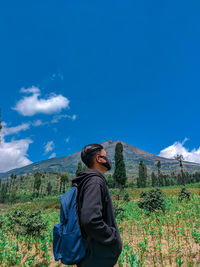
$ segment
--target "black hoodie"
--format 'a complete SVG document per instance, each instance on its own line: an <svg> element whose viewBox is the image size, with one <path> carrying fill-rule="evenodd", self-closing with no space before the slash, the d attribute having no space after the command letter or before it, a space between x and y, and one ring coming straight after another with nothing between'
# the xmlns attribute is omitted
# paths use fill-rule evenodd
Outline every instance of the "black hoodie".
<svg viewBox="0 0 200 267"><path fill-rule="evenodd" d="M72 180L72 186L75 182L78 186L78 203L79 217L81 229L87 249L87 253L86 257L82 260L78 266L85 267L112 267L117 261L120 254L122 250L122 243L119 231L116 222L113 209L112 200L108 189L107 182L103 174L96 170L92 169L88 169L78 173L77 177Z"/></svg>

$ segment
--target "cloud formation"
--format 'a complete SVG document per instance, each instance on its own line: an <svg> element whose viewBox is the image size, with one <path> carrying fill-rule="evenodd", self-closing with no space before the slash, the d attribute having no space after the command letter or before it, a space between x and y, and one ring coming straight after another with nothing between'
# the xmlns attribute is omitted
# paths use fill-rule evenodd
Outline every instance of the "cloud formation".
<svg viewBox="0 0 200 267"><path fill-rule="evenodd" d="M23 123L19 125L12 127L7 127L6 121L5 123L3 120L2 125L3 127L1 132L0 153L0 172L5 172L15 168L19 168L28 165L32 163L27 157L27 152L31 143L33 143L33 140L29 139L29 138L17 140L12 139L10 142L6 142L5 139L6 136L16 134L20 132L20 131L24 131L30 128L30 123Z"/></svg>
<svg viewBox="0 0 200 267"><path fill-rule="evenodd" d="M48 159L55 158L56 157L56 153L52 153L48 158Z"/></svg>
<svg viewBox="0 0 200 267"><path fill-rule="evenodd" d="M15 126L13 127L9 127L8 129L7 124L7 123L3 121L2 124L3 127L1 132L2 136L5 136L15 134L21 131L24 131L30 128L30 123L23 123L20 125Z"/></svg>
<svg viewBox="0 0 200 267"><path fill-rule="evenodd" d="M22 93L40 93L40 89L34 86L31 87L26 89L25 88L21 88L20 91Z"/></svg>
<svg viewBox="0 0 200 267"><path fill-rule="evenodd" d="M46 145L45 146L45 153L47 153L53 150L55 146L53 141L48 141Z"/></svg>
<svg viewBox="0 0 200 267"><path fill-rule="evenodd" d="M16 111L20 114L24 116L32 116L38 113L47 114L57 113L61 111L62 109L69 108L69 103L70 101L65 97L60 94L58 95L51 93L48 98L44 99L45 98L39 98L40 94L40 89L36 87L33 87L25 89L23 87L20 91L20 92L25 93L32 93L32 95L23 97L22 99L17 102L15 107L11 108Z"/></svg>
<svg viewBox="0 0 200 267"><path fill-rule="evenodd" d="M14 140L10 141L12 142L7 142L6 143L4 139L1 140L0 147L0 172L5 172L10 170L16 168L22 167L32 163L27 157L27 151L29 147L29 144L34 142L31 139L27 138L28 139Z"/></svg>
<svg viewBox="0 0 200 267"><path fill-rule="evenodd" d="M41 120L37 119L39 120L36 120L31 124L36 127L42 125L47 124L45 123Z"/></svg>
<svg viewBox="0 0 200 267"><path fill-rule="evenodd" d="M60 119L65 118L69 118L73 120L75 120L77 117L75 114L71 116L66 114L62 114L58 115L55 115L51 121L53 123L58 123Z"/></svg>
<svg viewBox="0 0 200 267"><path fill-rule="evenodd" d="M182 141L184 142L175 141L173 145L169 146L162 150L160 152L159 156L167 158L174 159L174 158L178 153L179 155L181 154L183 155L184 161L199 163L200 163L200 147L197 149L195 148L190 151L185 147L184 146L185 142L190 139L186 138Z"/></svg>
<svg viewBox="0 0 200 267"><path fill-rule="evenodd" d="M67 143L68 143L70 139L68 136L65 140L66 142Z"/></svg>

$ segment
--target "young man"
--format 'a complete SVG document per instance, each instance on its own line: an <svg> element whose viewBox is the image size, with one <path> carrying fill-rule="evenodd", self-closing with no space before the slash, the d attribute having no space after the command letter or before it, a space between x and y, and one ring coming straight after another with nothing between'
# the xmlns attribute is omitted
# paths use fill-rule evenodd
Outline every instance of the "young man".
<svg viewBox="0 0 200 267"><path fill-rule="evenodd" d="M122 242L115 218L111 197L108 189L107 182L104 176L104 172L111 169L111 162L109 158L107 158L107 154L102 145L98 144L91 144L84 147L81 153L81 159L89 169L79 172L77 177L72 180L72 184L75 183L78 185L78 206L80 227L86 247L86 257L76 265L79 267L112 267L115 265L122 250Z"/></svg>

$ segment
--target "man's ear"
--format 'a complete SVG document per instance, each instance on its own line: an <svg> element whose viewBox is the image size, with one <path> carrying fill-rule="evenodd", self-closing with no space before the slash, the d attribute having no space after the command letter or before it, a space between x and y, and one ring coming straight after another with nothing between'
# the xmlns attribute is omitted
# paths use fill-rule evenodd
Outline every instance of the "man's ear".
<svg viewBox="0 0 200 267"><path fill-rule="evenodd" d="M95 160L98 164L99 163L98 159L98 155L95 155Z"/></svg>
<svg viewBox="0 0 200 267"><path fill-rule="evenodd" d="M96 155L95 158L96 162L98 163L102 162L97 159L100 159L99 155Z"/></svg>

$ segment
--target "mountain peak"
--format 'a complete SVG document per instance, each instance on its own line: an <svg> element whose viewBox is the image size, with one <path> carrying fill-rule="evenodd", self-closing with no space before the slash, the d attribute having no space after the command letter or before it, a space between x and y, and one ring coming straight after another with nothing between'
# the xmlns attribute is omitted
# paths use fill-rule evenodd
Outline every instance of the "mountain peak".
<svg viewBox="0 0 200 267"><path fill-rule="evenodd" d="M123 156L126 168L127 175L129 178L138 176L138 166L141 159L145 163L147 167L148 175L151 175L151 171L157 171L156 164L159 159L161 163L161 170L163 173L180 172L179 162L177 160L164 158L147 152L125 142L120 140L111 140L111 139L101 143L105 149L109 157L112 161L112 169L107 173L114 173L114 163L115 147L118 142L121 142L123 146ZM46 160L40 162L36 162L18 169L11 170L5 173L0 173L0 177L6 177L13 173L19 175L38 171L43 172L64 172L66 171L73 176L77 168L78 162L81 161L80 151L65 157L54 158ZM183 162L184 170L190 173L197 171L200 171L200 164L188 162Z"/></svg>

